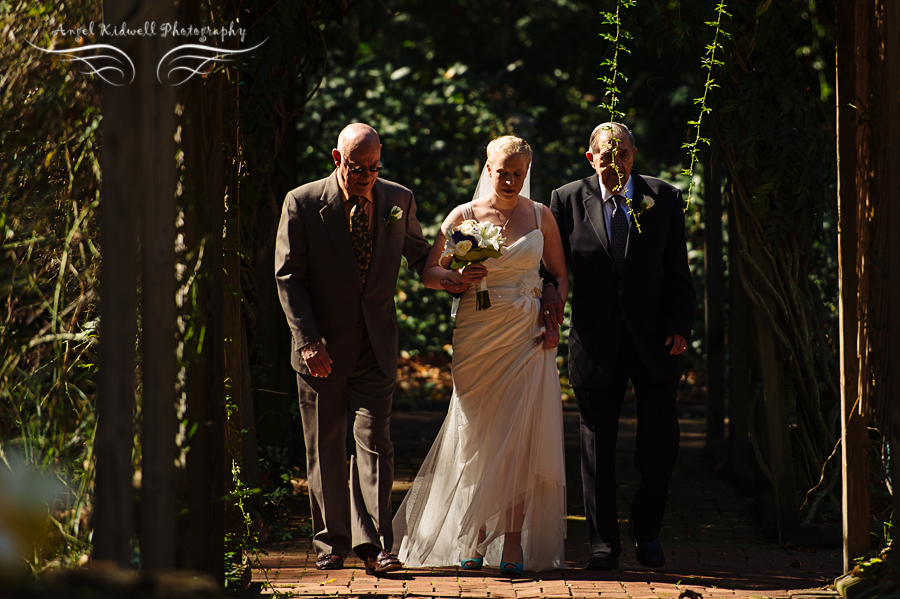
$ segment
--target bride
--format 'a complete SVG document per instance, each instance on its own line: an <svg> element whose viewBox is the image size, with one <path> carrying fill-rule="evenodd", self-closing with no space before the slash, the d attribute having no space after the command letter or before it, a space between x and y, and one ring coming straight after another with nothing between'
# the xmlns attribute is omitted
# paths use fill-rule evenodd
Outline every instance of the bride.
<svg viewBox="0 0 900 599"><path fill-rule="evenodd" d="M422 277L426 286L439 290L442 279L471 285L461 297L456 316L452 364L454 388L447 418L393 522L395 538L400 540L399 557L407 567L458 565L465 570L481 570L485 561L507 574L563 568L565 529L565 478L559 378L555 361L560 332L541 330L539 319L542 282L538 270L541 260L558 285L560 296L566 299L569 285L558 228L548 208L529 199L525 187L532 155L531 147L519 137L503 136L488 144L485 171L490 185L480 183L473 201L453 209L443 223L442 232L466 219L491 222L502 228L507 245L501 257L455 271L447 269L450 257L441 258L445 243L443 233L436 239ZM491 307L477 311L474 284L486 278Z"/></svg>

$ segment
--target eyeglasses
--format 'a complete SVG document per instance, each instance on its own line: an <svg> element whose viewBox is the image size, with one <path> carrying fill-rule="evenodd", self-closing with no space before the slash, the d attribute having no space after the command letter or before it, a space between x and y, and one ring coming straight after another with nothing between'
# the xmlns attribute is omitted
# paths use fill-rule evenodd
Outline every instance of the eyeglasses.
<svg viewBox="0 0 900 599"><path fill-rule="evenodd" d="M632 155L630 151L623 149L619 149L615 151L604 151L601 153L594 153L594 157L599 157L602 163L612 163L616 157L617 157L624 161L628 161Z"/></svg>
<svg viewBox="0 0 900 599"><path fill-rule="evenodd" d="M384 169L384 164L383 159L379 159L379 165L370 167L357 166L351 167L347 162L347 167L350 173L357 175L362 174L367 171L371 173L378 173Z"/></svg>

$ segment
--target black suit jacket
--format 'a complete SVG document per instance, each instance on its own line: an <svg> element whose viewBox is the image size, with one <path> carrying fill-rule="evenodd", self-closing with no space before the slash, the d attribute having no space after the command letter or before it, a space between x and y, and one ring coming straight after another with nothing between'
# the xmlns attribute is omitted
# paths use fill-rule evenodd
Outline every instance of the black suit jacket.
<svg viewBox="0 0 900 599"><path fill-rule="evenodd" d="M598 176L594 174L585 179L570 183L552 192L551 209L560 230L567 265L572 274L572 311L569 340L569 365L570 379L573 385L590 387L603 386L617 367L620 336L627 332L644 364L660 382L681 377L681 356L671 356L664 340L675 333L689 340L696 296L687 259L683 204L680 190L658 179L632 174L634 185L633 209L637 213L644 197L653 199L654 205L638 214L637 221L632 219L622 273L617 272L611 257Z"/></svg>

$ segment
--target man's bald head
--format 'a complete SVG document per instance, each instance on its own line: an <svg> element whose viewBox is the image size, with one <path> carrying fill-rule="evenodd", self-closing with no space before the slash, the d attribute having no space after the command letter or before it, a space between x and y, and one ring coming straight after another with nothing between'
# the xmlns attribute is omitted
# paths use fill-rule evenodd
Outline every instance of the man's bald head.
<svg viewBox="0 0 900 599"><path fill-rule="evenodd" d="M376 131L369 125L362 123L354 123L345 127L341 132L338 139L337 148L342 155L353 153L358 149L367 149L380 147L380 139Z"/></svg>
<svg viewBox="0 0 900 599"><path fill-rule="evenodd" d="M338 181L347 198L357 195L371 198L371 190L377 179L379 167L381 163L381 146L378 134L372 127L363 123L354 123L344 128L338 138L337 148L332 151L334 163L337 168Z"/></svg>

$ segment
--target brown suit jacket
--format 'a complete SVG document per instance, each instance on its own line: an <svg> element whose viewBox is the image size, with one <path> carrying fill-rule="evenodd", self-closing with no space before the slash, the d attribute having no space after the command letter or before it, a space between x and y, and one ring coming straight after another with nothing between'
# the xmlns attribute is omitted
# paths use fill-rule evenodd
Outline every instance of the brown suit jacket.
<svg viewBox="0 0 900 599"><path fill-rule="evenodd" d="M296 188L286 195L276 238L275 271L280 300L292 332L293 343L291 360L293 368L300 373L309 373L299 348L324 339L332 361L332 377L345 377L350 375L358 358L363 327L367 332L381 369L388 378L396 378L398 343L397 319L394 298L401 260L405 255L410 269L422 273L431 245L424 237L416 216L416 205L413 193L401 185L379 178L373 187L374 219L373 255L365 285L361 284L336 172L332 176ZM388 224L389 214L395 205L404 211L399 221Z"/></svg>

